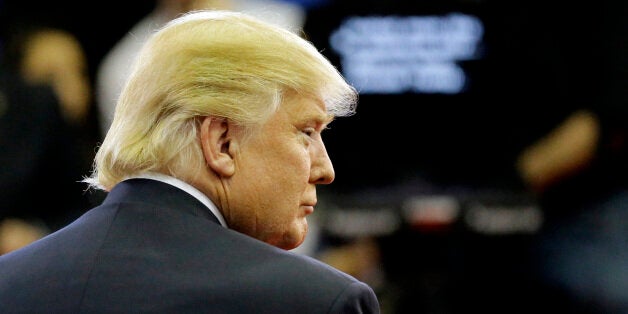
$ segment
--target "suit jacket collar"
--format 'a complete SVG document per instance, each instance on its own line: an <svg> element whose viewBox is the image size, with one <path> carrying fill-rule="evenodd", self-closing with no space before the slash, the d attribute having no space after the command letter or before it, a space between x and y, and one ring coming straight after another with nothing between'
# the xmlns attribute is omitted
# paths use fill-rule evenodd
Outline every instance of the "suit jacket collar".
<svg viewBox="0 0 628 314"><path fill-rule="evenodd" d="M218 218L200 201L186 192L172 185L156 180L140 178L135 178L123 181L117 184L107 195L102 205L104 205L122 202L137 202L151 204L162 207L175 209L185 211L199 217L204 217L213 221L220 225Z"/></svg>

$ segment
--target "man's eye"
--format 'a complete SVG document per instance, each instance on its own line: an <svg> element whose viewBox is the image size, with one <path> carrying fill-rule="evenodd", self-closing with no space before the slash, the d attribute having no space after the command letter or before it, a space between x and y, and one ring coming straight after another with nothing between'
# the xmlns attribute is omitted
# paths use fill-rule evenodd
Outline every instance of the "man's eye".
<svg viewBox="0 0 628 314"><path fill-rule="evenodd" d="M308 136L311 137L314 135L315 131L313 128L305 128L307 129L303 129L302 132Z"/></svg>

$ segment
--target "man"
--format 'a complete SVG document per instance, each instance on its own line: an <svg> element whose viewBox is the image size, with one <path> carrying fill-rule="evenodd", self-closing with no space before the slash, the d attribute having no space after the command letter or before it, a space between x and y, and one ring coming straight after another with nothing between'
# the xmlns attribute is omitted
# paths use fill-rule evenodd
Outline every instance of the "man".
<svg viewBox="0 0 628 314"><path fill-rule="evenodd" d="M118 102L111 127L97 153L94 172L85 182L109 192L102 205L96 207L68 226L26 247L0 257L0 312L60 312L67 313L90 312L313 313L379 313L379 305L372 288L354 278L311 258L286 251L301 245L307 233L307 216L315 210L317 184L330 184L334 178L334 171L320 134L333 117L350 115L355 111L356 92L312 45L294 33L240 13L221 11L197 11L173 20L152 36L141 51Z"/></svg>

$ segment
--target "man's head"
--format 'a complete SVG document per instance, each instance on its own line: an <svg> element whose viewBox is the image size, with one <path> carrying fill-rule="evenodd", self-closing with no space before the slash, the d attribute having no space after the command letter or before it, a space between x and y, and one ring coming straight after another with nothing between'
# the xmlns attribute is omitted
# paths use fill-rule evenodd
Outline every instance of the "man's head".
<svg viewBox="0 0 628 314"><path fill-rule="evenodd" d="M357 94L332 65L308 42L296 34L241 13L221 11L200 11L187 14L171 22L154 34L140 53L132 73L119 99L111 128L97 154L94 175L86 181L96 187L108 190L126 177L149 171L165 173L190 183L209 196L220 209L231 228L283 248L293 248L301 243L307 229L305 215L310 213L316 200L315 184L327 184L333 180L334 172L319 134L334 117L349 115L354 112Z"/></svg>

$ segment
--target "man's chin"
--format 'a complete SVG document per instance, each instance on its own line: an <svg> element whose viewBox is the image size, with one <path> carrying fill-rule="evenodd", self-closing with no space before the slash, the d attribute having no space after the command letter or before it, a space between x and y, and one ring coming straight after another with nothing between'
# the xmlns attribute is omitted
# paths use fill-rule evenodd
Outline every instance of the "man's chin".
<svg viewBox="0 0 628 314"><path fill-rule="evenodd" d="M307 231L307 224L305 224L304 227L305 230L301 232L289 233L285 234L284 236L275 238L270 240L266 242L272 245L285 250L291 250L296 248L300 246L304 242Z"/></svg>

